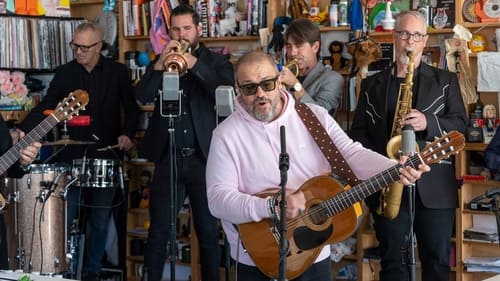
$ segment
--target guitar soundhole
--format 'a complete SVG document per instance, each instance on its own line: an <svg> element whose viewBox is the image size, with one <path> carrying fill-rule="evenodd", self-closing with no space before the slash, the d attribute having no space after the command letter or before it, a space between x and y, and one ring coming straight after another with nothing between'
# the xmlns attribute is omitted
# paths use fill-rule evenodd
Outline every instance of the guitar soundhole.
<svg viewBox="0 0 500 281"><path fill-rule="evenodd" d="M316 206L311 206L309 209L308 216L311 222L316 225L320 225L324 223L329 217L327 213L325 208L324 208L319 205L314 205Z"/></svg>

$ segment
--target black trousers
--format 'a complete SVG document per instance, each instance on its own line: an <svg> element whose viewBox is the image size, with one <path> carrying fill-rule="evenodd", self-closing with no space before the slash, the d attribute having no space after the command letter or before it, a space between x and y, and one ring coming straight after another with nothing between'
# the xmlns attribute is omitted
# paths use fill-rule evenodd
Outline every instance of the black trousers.
<svg viewBox="0 0 500 281"><path fill-rule="evenodd" d="M181 154L177 159L177 214L180 210L187 194L191 207L191 214L200 248L201 280L219 281L219 268L221 263L217 221L211 214L208 207L205 178L205 161L196 153L182 158ZM151 222L147 241L144 256L147 277L147 281L161 281L167 255L166 249L170 236L170 218L171 214L170 197L170 174L168 158L155 165L155 171L151 188L149 209Z"/></svg>
<svg viewBox="0 0 500 281"><path fill-rule="evenodd" d="M418 247L418 256L420 260L422 272L422 280L429 281L448 281L450 270L449 262L450 250L450 240L453 233L456 209L451 208L445 209L432 209L424 207L418 195L418 190L415 190L415 217L413 225ZM405 188L402 195L402 200L399 215L393 220L377 215L373 208L372 214L374 218L376 234L378 240L380 244L381 262L382 269L380 273L380 281L400 281L409 279L407 248L408 249L407 239L410 233L410 216L408 210L408 189Z"/></svg>
<svg viewBox="0 0 500 281"><path fill-rule="evenodd" d="M331 267L331 260L328 258L316 263L312 264L303 274L296 278L289 281L331 281L333 278ZM245 265L240 263L238 263L236 268L237 278L238 281L267 281L274 280L262 273L257 267Z"/></svg>

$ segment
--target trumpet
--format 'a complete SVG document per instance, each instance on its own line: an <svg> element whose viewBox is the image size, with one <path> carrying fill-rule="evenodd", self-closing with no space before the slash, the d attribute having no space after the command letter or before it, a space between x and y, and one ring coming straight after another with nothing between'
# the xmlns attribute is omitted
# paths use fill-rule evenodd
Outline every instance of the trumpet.
<svg viewBox="0 0 500 281"><path fill-rule="evenodd" d="M187 61L184 56L184 53L190 52L189 42L185 40L180 40L176 49L177 50L166 55L164 59L163 64L164 71L169 72L177 72L180 76L184 75L187 71L188 65Z"/></svg>
<svg viewBox="0 0 500 281"><path fill-rule="evenodd" d="M299 75L299 69L297 61L294 59L293 59L284 66L285 67L289 69L296 77Z"/></svg>

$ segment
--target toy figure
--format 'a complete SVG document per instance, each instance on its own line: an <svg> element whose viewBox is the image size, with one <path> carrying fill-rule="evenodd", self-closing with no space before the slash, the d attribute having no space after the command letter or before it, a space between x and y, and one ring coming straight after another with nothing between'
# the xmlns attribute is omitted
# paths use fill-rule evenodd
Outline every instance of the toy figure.
<svg viewBox="0 0 500 281"><path fill-rule="evenodd" d="M290 4L288 8L289 13L293 19L302 18L307 16L309 10L308 7L307 3L303 0L290 0Z"/></svg>
<svg viewBox="0 0 500 281"><path fill-rule="evenodd" d="M349 63L349 61L345 58L342 55L344 47L343 43L339 41L332 41L329 46L329 51L331 55L332 60L331 63L333 70L338 71L347 67Z"/></svg>
<svg viewBox="0 0 500 281"><path fill-rule="evenodd" d="M359 39L352 43L348 44L348 50L353 56L353 61L351 67L351 73L356 76L356 101L359 97L360 86L362 79L366 78L367 73L369 64L379 59L382 55L381 49L379 44L373 40L364 38L366 39Z"/></svg>
<svg viewBox="0 0 500 281"><path fill-rule="evenodd" d="M488 104L484 106L483 111L483 123L481 127L483 128L484 142L488 144L491 140L495 134L496 130L500 123L500 119L498 118L497 117L496 110L495 106L491 104Z"/></svg>

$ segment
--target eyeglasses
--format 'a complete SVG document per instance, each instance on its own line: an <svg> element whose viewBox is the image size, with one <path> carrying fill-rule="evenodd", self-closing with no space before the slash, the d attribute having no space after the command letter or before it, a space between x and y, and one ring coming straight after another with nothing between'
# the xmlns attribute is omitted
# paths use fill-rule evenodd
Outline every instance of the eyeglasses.
<svg viewBox="0 0 500 281"><path fill-rule="evenodd" d="M99 41L94 43L90 45L81 45L77 44L72 41L69 44L71 49L74 51L77 51L79 48L81 52L85 53L89 51L92 48L98 44L102 42L103 41Z"/></svg>
<svg viewBox="0 0 500 281"><path fill-rule="evenodd" d="M279 75L276 77L264 80L259 83L254 83L242 85L239 85L239 87L242 91L243 95L247 96L251 96L255 94L256 94L258 86L259 87L264 91L266 92L273 91L276 87L276 83L278 79Z"/></svg>
<svg viewBox="0 0 500 281"><path fill-rule="evenodd" d="M400 39L404 40L408 40L411 36L415 42L419 42L422 41L427 34L422 34L417 32L415 33L410 33L406 31L396 31Z"/></svg>

